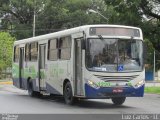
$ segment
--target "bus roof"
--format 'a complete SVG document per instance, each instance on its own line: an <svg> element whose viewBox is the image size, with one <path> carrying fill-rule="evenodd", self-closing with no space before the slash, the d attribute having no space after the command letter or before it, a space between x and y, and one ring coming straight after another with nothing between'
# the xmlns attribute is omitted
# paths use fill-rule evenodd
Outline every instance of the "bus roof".
<svg viewBox="0 0 160 120"><path fill-rule="evenodd" d="M86 30L87 28L94 27L119 27L126 28L139 29L141 32L141 29L137 27L128 26L120 25L114 25L102 24L98 24L96 25L86 25L73 28L67 29L52 33L47 34L34 37L24 39L15 41L14 44L16 45L25 43L37 41L44 40L48 39L61 37L75 33L82 32Z"/></svg>

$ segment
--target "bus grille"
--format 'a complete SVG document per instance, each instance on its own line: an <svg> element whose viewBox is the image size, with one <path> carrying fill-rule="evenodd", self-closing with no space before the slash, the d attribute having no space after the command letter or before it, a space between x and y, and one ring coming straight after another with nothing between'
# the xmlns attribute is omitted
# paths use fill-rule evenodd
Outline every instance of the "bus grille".
<svg viewBox="0 0 160 120"><path fill-rule="evenodd" d="M95 75L96 77L106 82L113 81L111 82L116 81L126 82L132 80L137 77L138 77L138 75L128 76L107 76Z"/></svg>

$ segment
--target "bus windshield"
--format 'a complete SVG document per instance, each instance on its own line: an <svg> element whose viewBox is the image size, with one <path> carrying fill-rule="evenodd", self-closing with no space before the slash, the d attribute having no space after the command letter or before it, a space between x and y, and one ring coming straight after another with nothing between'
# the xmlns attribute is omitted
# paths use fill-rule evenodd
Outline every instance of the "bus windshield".
<svg viewBox="0 0 160 120"><path fill-rule="evenodd" d="M112 39L98 38L96 39L89 39L87 40L86 57L86 66L88 70L95 71L118 72L135 71L141 71L143 67L143 47L142 42L141 40L129 39Z"/></svg>

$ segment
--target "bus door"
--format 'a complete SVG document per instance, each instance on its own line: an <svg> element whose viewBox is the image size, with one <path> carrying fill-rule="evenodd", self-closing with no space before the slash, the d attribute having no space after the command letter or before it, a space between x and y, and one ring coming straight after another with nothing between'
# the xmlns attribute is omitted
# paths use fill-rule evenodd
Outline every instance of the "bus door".
<svg viewBox="0 0 160 120"><path fill-rule="evenodd" d="M75 56L74 54L75 58L75 95L80 96L84 93L81 92L83 91L83 87L82 74L82 52L81 39L83 38L78 38L76 39L75 40Z"/></svg>
<svg viewBox="0 0 160 120"><path fill-rule="evenodd" d="M24 88L23 82L24 76L24 47L23 47L19 49L20 51L19 64L19 88Z"/></svg>
<svg viewBox="0 0 160 120"><path fill-rule="evenodd" d="M46 75L45 70L45 64L46 60L45 62L46 54L46 45L44 44L40 44L39 47L39 78L38 76L39 80L39 86L40 90L45 90L45 86L46 88L45 83L45 73Z"/></svg>

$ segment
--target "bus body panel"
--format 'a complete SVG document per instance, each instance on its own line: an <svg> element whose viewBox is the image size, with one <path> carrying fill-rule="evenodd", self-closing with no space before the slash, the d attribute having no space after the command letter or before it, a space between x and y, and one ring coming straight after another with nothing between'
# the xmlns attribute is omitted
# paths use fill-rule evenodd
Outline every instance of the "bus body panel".
<svg viewBox="0 0 160 120"><path fill-rule="evenodd" d="M92 99L105 98L120 97L143 97L144 93L144 85L142 85L142 86L138 88L130 87L121 87L119 88L124 90L123 91L122 93L113 93L113 91L115 88L118 89L118 87L108 87L96 89L92 87L87 84L85 84L85 90L86 96L84 97Z"/></svg>
<svg viewBox="0 0 160 120"><path fill-rule="evenodd" d="M19 88L20 88L19 75L19 64L18 63L14 63L13 65L12 63L12 73L13 85Z"/></svg>
<svg viewBox="0 0 160 120"><path fill-rule="evenodd" d="M70 70L71 66L70 68L71 65L69 60L65 61L61 61L57 62L53 61L54 62L48 62L47 66L48 66L46 81L46 82L49 88L49 85L51 89L51 86L53 90L54 89L56 89L52 91L54 92L52 92L50 88L49 90L47 88L47 92L48 91L54 94L55 91L56 90L56 93L63 94L63 83L65 79L70 80L70 82L72 82L71 79L71 74Z"/></svg>
<svg viewBox="0 0 160 120"><path fill-rule="evenodd" d="M120 97L143 97L144 93L145 74L145 70L142 71L144 72L139 72L121 73L114 73L96 72L89 72L86 68L85 71L85 80L84 84L85 88L85 97L87 98L94 99L103 98ZM135 87L139 81L143 81L143 83L139 86ZM95 85L90 85L88 81L92 81ZM111 79L111 78L113 79L108 82L105 82L105 80L107 80ZM124 83L122 80L121 80L119 79L125 79ZM117 91L115 91L114 93L114 90L117 90ZM123 91L118 91L118 90L121 90ZM101 87L99 86L102 85ZM127 77L127 81L126 79Z"/></svg>

